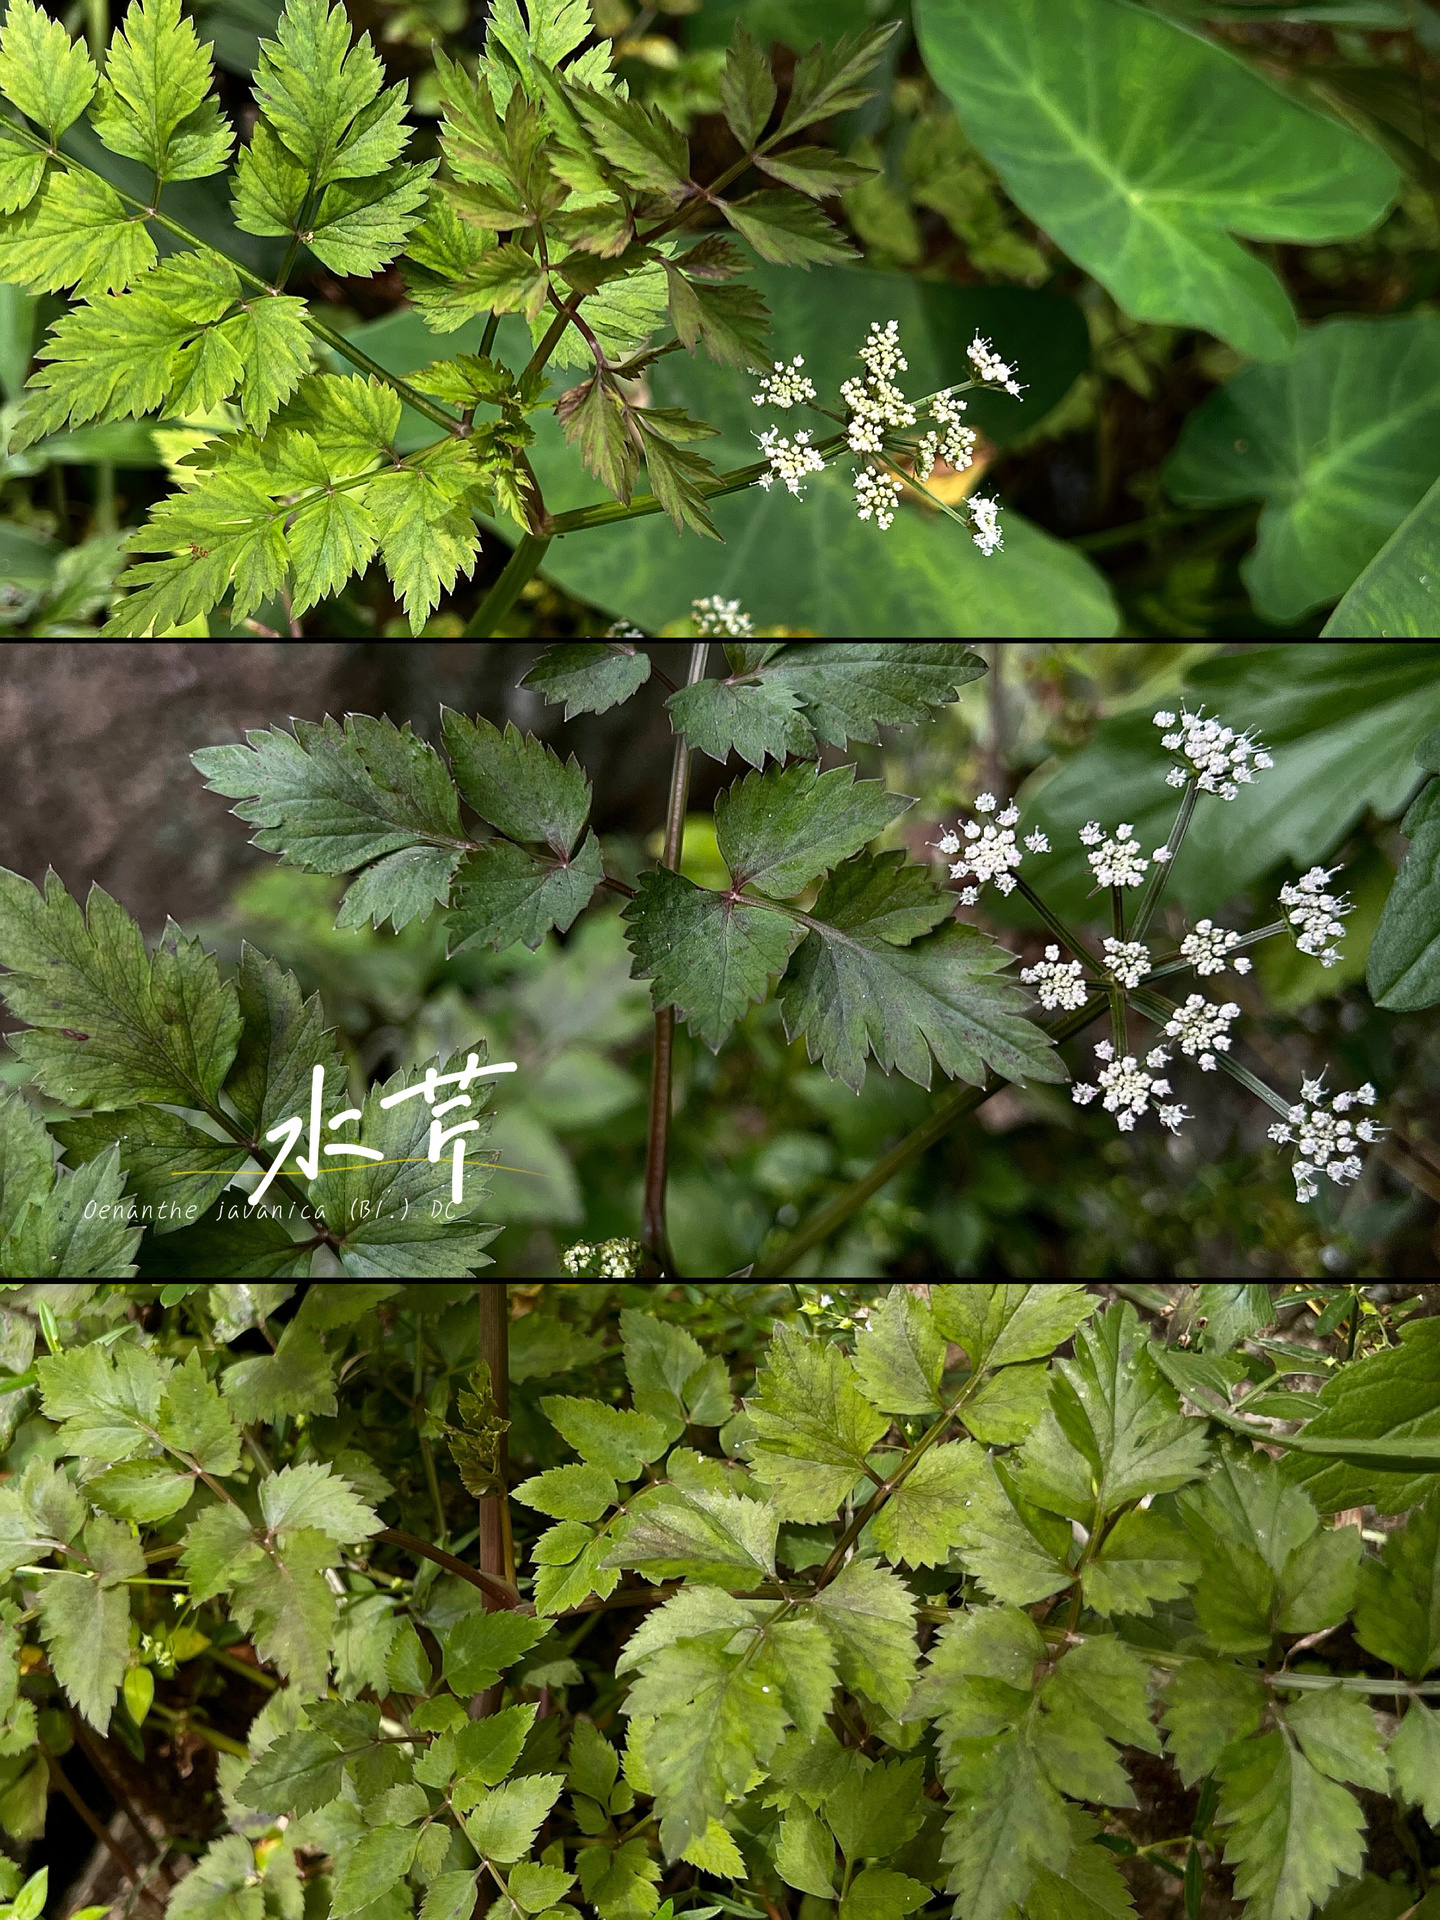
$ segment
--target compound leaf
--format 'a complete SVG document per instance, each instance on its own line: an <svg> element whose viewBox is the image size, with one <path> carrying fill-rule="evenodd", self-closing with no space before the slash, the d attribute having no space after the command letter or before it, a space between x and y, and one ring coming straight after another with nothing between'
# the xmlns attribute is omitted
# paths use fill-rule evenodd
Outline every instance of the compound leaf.
<svg viewBox="0 0 1440 1920"><path fill-rule="evenodd" d="M829 1519L866 1469L868 1452L888 1430L889 1420L870 1406L860 1389L853 1363L838 1349L778 1324L746 1410L759 1436L751 1458L755 1476L774 1491L786 1518L802 1522Z"/></svg>
<svg viewBox="0 0 1440 1920"><path fill-rule="evenodd" d="M651 1001L657 1010L671 1005L714 1052L751 1003L764 998L770 978L783 968L802 930L788 915L700 888L678 874L663 868L641 875L636 898L624 910L636 978L651 979Z"/></svg>
<svg viewBox="0 0 1440 1920"><path fill-rule="evenodd" d="M887 793L879 781L856 781L851 766L820 773L814 762L803 762L788 768L750 774L716 799L715 838L737 887L749 886L778 899L799 894L812 880L857 852L914 803L905 797Z"/></svg>
<svg viewBox="0 0 1440 1920"><path fill-rule="evenodd" d="M651 657L640 648L620 643L575 643L548 647L519 684L536 689L550 704L564 703L564 720L571 720L577 713L602 713L630 698L650 678Z"/></svg>

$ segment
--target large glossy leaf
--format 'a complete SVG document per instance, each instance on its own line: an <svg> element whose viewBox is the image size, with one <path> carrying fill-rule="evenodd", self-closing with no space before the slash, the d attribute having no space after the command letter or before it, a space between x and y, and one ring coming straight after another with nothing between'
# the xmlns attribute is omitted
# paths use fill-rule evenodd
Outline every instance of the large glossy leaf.
<svg viewBox="0 0 1440 1920"><path fill-rule="evenodd" d="M1242 371L1189 417L1165 474L1166 489L1181 502L1213 507L1256 497L1264 500L1256 548L1241 567L1257 609L1270 620L1290 621L1342 594L1421 499L1440 466L1440 317L1426 313L1392 318L1333 319L1306 333L1287 362Z"/></svg>
<svg viewBox="0 0 1440 1920"><path fill-rule="evenodd" d="M1015 202L1139 319L1206 328L1254 358L1279 358L1296 339L1296 318L1279 280L1235 238L1308 241L1363 233L1380 218L1397 190L1397 171L1380 149L1279 94L1234 55L1147 10L1110 0L918 0L917 28L927 63L979 149L998 167Z"/></svg>
<svg viewBox="0 0 1440 1920"><path fill-rule="evenodd" d="M842 33L861 30L895 13L894 0L709 0L687 24L686 41L692 48L727 46L737 21L742 21L762 46L779 41L797 52L805 52L819 40L831 45Z"/></svg>
<svg viewBox="0 0 1440 1920"><path fill-rule="evenodd" d="M1193 914L1216 913L1230 897L1286 859L1303 868L1326 858L1368 808L1385 820L1399 815L1423 775L1410 757L1418 739L1440 722L1440 645L1310 643L1247 648L1199 663L1188 675L1182 694L1192 708L1202 702L1231 726L1255 725L1276 761L1231 803L1204 796L1177 861L1170 889ZM1091 744L1062 768L1024 808L1024 827L1042 826L1056 851L1027 861L1025 871L1062 913L1096 911L1078 829L1099 810L1105 822L1132 821L1147 853L1161 842L1174 816L1177 795L1164 784L1168 766L1147 706L1103 722ZM1173 710L1181 696L1170 689L1162 703Z"/></svg>
<svg viewBox="0 0 1440 1920"><path fill-rule="evenodd" d="M1115 631L1116 613L1105 580L1082 556L1012 514L1004 514L1005 552L986 560L960 526L927 510L907 506L887 533L856 519L847 477L838 473L816 477L802 498L755 489L717 501L713 513L726 545L678 533L661 516L567 536L550 546L544 573L568 590L651 631L686 614L694 597L717 593L738 598L762 625L782 623L829 637L1107 636ZM1018 364L1028 388L1023 404L989 392L973 396L971 416L989 437L1002 441L1027 429L1062 397L1090 357L1080 310L1066 298L1014 288L960 288L852 269L759 269L752 273L773 312L773 353L801 354L824 399L834 400L841 382L859 370L854 353L872 320L898 319L909 368L903 384L916 397L970 377L966 349L978 329ZM722 430L705 450L721 471L753 462L764 413L753 404L754 380L675 353L650 370L655 404L685 408ZM382 364L404 373L444 354L477 350L480 323L438 340L412 312L362 328L356 336ZM564 511L602 498L549 414L538 414L532 460L552 511ZM529 343L521 323L507 319L498 337L501 357L522 365ZM407 420L400 444L419 445L435 436L427 422ZM508 522L496 531L516 538Z"/></svg>
<svg viewBox="0 0 1440 1920"><path fill-rule="evenodd" d="M1324 627L1324 635L1344 638L1430 636L1440 632L1440 484L1438 480L1356 579Z"/></svg>
<svg viewBox="0 0 1440 1920"><path fill-rule="evenodd" d="M1380 921L1371 949L1367 980L1376 1004L1407 1012L1440 1002L1440 779L1430 780L1405 817L1402 828L1412 843ZM1438 733L1428 754L1424 742L1417 757L1428 767L1440 759L1440 737Z"/></svg>

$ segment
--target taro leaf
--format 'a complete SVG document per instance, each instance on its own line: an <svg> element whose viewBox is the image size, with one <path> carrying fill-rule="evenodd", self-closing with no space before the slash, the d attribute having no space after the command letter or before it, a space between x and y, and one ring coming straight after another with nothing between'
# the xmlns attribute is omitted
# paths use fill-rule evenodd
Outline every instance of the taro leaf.
<svg viewBox="0 0 1440 1920"><path fill-rule="evenodd" d="M940 638L1047 635L1103 638L1114 632L1117 618L1107 583L1081 555L1011 513L1004 516L1006 551L987 561L955 523L909 505L885 535L855 519L847 465L810 483L804 498L753 490L714 502L714 516L728 546L720 549L653 517L556 540L547 553L544 574L569 590L652 631L687 613L693 598L722 592L764 619L836 637ZM1001 444L1038 423L1089 365L1088 336L1077 305L1062 296L1016 288L963 288L850 268L758 269L749 274L773 311L775 349L802 353L820 389L832 395L856 370L855 350L872 322L898 318L910 368L904 387L916 397L971 377L965 349L976 330L1002 343L1028 383L1023 404L990 392L970 396L969 418ZM751 402L754 380L677 353L658 363L649 373L656 405L679 406L721 428L721 438L706 448L721 470L753 463L763 415ZM530 456L555 511L594 503L598 492L549 414L538 414ZM438 343L413 312L363 327L356 337L386 368L405 374L433 361ZM398 444L410 451L434 439L431 424L407 413ZM529 355L528 336L520 322L505 320L497 350ZM482 322L447 337L446 351L476 351ZM512 541L517 531L504 521L495 530Z"/></svg>
<svg viewBox="0 0 1440 1920"><path fill-rule="evenodd" d="M1371 947L1367 985L1377 1004L1396 1011L1414 1011L1440 1001L1440 778L1429 781L1406 815L1401 828L1412 843L1386 905Z"/></svg>
<svg viewBox="0 0 1440 1920"><path fill-rule="evenodd" d="M1394 532L1349 589L1323 629L1324 636L1354 638L1371 637L1428 636L1440 630L1440 485L1438 481Z"/></svg>
<svg viewBox="0 0 1440 1920"><path fill-rule="evenodd" d="M1181 502L1215 507L1257 497L1264 501L1255 550L1242 564L1242 574L1258 610L1269 620L1286 623L1343 594L1422 498L1436 474L1435 440L1440 426L1440 316L1421 313L1394 317L1333 319L1307 332L1291 356L1279 364L1245 369L1189 416L1164 478L1169 493Z"/></svg>
<svg viewBox="0 0 1440 1920"><path fill-rule="evenodd" d="M1192 709L1203 703L1228 724L1255 726L1276 761L1231 803L1203 798L1176 863L1170 889L1192 914L1214 914L1236 893L1287 859L1302 869L1326 858L1368 808L1383 820L1401 815L1422 775L1410 757L1417 740L1440 722L1440 647L1414 643L1345 645L1314 643L1248 647L1192 667L1181 690L1167 690L1163 704L1173 710L1184 696ZM1024 810L1022 831L1043 827L1056 851L1026 865L1032 881L1061 915L1085 915L1092 882L1077 830L1094 815L1095 795L1104 792L1107 818L1133 822L1146 851L1160 844L1175 816L1176 794L1164 784L1168 765L1150 716L1159 699L1101 723L1091 744L1064 766ZM995 901L991 910L1004 920L1024 914Z"/></svg>
<svg viewBox="0 0 1440 1920"><path fill-rule="evenodd" d="M1080 265L1100 279L1127 312L1144 321L1204 327L1248 355L1269 360L1285 354L1296 338L1296 318L1280 281L1232 236L1310 242L1362 234L1382 216L1398 189L1396 169L1380 149L1281 95L1235 55L1173 24L1117 0L1014 0L1000 8L984 0L921 0L916 26L930 72L950 99L972 141L1000 172L1014 201Z"/></svg>

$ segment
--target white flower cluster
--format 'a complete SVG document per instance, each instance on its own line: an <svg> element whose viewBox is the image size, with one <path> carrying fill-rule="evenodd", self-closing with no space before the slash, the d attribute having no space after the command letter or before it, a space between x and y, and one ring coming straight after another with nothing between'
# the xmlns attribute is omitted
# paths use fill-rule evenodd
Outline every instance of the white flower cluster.
<svg viewBox="0 0 1440 1920"><path fill-rule="evenodd" d="M1121 822L1113 839L1106 839L1099 823L1092 821L1080 830L1081 843L1092 850L1086 854L1097 884L1103 886L1140 886L1150 863L1143 858L1131 824Z"/></svg>
<svg viewBox="0 0 1440 1920"><path fill-rule="evenodd" d="M1042 1008L1052 1010L1058 1007L1067 1010L1077 1010L1084 1005L1087 995L1080 961L1061 962L1059 945L1046 946L1044 960L1022 970L1020 976L1022 981L1036 986Z"/></svg>
<svg viewBox="0 0 1440 1920"><path fill-rule="evenodd" d="M1297 883L1283 885L1280 895L1280 905L1288 910L1287 918L1295 932L1295 943L1300 952L1319 959L1323 967L1332 967L1340 957L1338 947L1326 947L1326 940L1344 938L1343 917L1353 911L1353 902L1348 895L1332 895L1325 890L1329 881L1341 868L1327 870L1317 865L1311 868Z"/></svg>
<svg viewBox="0 0 1440 1920"><path fill-rule="evenodd" d="M1157 1113L1162 1125L1175 1133L1190 1115L1187 1109L1178 1104L1159 1104L1160 1099L1171 1091L1169 1080L1155 1076L1168 1064L1169 1056L1158 1047L1147 1053L1143 1071L1136 1057L1128 1055L1116 1062L1112 1042L1102 1041L1095 1046L1096 1057L1107 1064L1098 1075L1099 1087L1079 1082L1072 1086L1072 1099L1076 1104L1087 1105L1102 1092L1104 1110L1115 1114L1120 1132L1133 1131L1137 1118L1146 1112L1153 1097L1157 1103Z"/></svg>
<svg viewBox="0 0 1440 1920"><path fill-rule="evenodd" d="M1242 1011L1236 1003L1228 1002L1222 1005L1207 1002L1200 994L1191 994L1182 1006L1177 1008L1164 1029L1165 1036L1176 1041L1182 1053L1197 1060L1202 1071L1214 1071L1217 1064L1212 1050L1229 1051L1231 1043L1228 1028Z"/></svg>
<svg viewBox="0 0 1440 1920"><path fill-rule="evenodd" d="M704 637L746 638L754 636L753 619L741 610L739 600L725 600L717 595L692 600L692 617L697 635Z"/></svg>
<svg viewBox="0 0 1440 1920"><path fill-rule="evenodd" d="M1218 927L1208 918L1197 922L1195 929L1182 940L1180 950L1183 957L1190 962L1195 972L1203 977L1223 972L1229 967L1242 976L1251 970L1251 961L1245 957L1238 957L1231 962L1227 957L1241 941L1242 936L1237 932Z"/></svg>
<svg viewBox="0 0 1440 1920"><path fill-rule="evenodd" d="M903 492L902 482L872 466L866 465L856 470L853 481L857 517L863 521L874 517L879 528L885 531L894 521L894 501Z"/></svg>
<svg viewBox="0 0 1440 1920"><path fill-rule="evenodd" d="M605 1278L633 1278L640 1268L642 1250L638 1242L621 1238L613 1238L599 1243L576 1242L561 1255L561 1264L566 1274Z"/></svg>
<svg viewBox="0 0 1440 1920"><path fill-rule="evenodd" d="M997 813L995 822L981 827L973 821L962 822L963 842L953 829L947 829L937 844L939 851L947 855L964 853L950 868L950 877L959 879L970 873L982 885L991 879L1003 896L1015 890L1013 870L1019 867L1023 856L1016 844L1014 828L1019 818L1019 809L1012 803ZM984 793L976 798L975 811L984 814L995 812L998 804L994 794ZM979 899L979 886L966 886L959 895L962 905L973 906Z"/></svg>
<svg viewBox="0 0 1440 1920"><path fill-rule="evenodd" d="M967 403L955 396L952 389L933 395L929 403L930 416L937 430L926 432L918 442L916 456L916 474L921 481L928 479L938 459L943 458L947 465L957 473L965 471L973 464L973 455L978 436L962 419Z"/></svg>
<svg viewBox="0 0 1440 1920"><path fill-rule="evenodd" d="M1196 713L1160 711L1153 716L1154 725L1174 730L1164 733L1161 744L1187 764L1174 766L1167 777L1167 784L1181 788L1194 778L1202 791L1215 794L1228 801L1237 797L1240 785L1253 783L1254 770L1267 770L1274 765L1269 754L1259 749L1251 733L1238 734L1214 718L1205 719L1203 705Z"/></svg>
<svg viewBox="0 0 1440 1920"><path fill-rule="evenodd" d="M974 368L976 377L982 383L1000 386L1013 397L1020 398L1022 390L1014 378L1015 370L995 352L990 342L977 333L968 350L968 355Z"/></svg>
<svg viewBox="0 0 1440 1920"><path fill-rule="evenodd" d="M804 429L797 431L793 441L780 435L777 428L771 427L757 437L762 452L770 463L770 471L759 476L758 484L767 492L778 477L793 495L801 494L803 480L808 474L824 470L824 461L819 451L810 444L810 434Z"/></svg>
<svg viewBox="0 0 1440 1920"><path fill-rule="evenodd" d="M770 405L780 410L789 410L792 406L813 404L818 396L811 380L800 371L805 364L803 357L797 355L788 367L781 361L773 362L773 372L760 377L760 392L752 396L755 406Z"/></svg>
<svg viewBox="0 0 1440 1920"><path fill-rule="evenodd" d="M842 384L841 396L851 415L848 427L848 444L857 455L881 452L886 431L908 428L916 423L916 411L893 381L894 373L908 370L908 363L900 349L898 323L892 320L883 326L875 321L857 353L865 368L863 379L853 377Z"/></svg>
<svg viewBox="0 0 1440 1920"><path fill-rule="evenodd" d="M605 638L620 639L642 639L646 637L643 631L632 623L622 619L613 623L606 630Z"/></svg>
<svg viewBox="0 0 1440 1920"><path fill-rule="evenodd" d="M998 519L998 504L996 500L975 495L968 501L973 529L972 538L974 543L986 557L997 551L1003 551L1003 538Z"/></svg>
<svg viewBox="0 0 1440 1920"><path fill-rule="evenodd" d="M1107 962L1114 979L1125 988L1133 988L1139 985L1152 966L1152 957L1148 946L1141 942L1123 942L1113 937L1105 937L1103 944Z"/></svg>
<svg viewBox="0 0 1440 1920"><path fill-rule="evenodd" d="M1318 1192L1316 1176L1323 1171L1336 1186L1355 1181L1363 1167L1359 1156L1354 1150L1357 1142L1369 1144L1382 1139L1386 1131L1366 1117L1356 1124L1342 1117L1352 1105L1374 1106L1377 1094L1369 1081L1353 1093L1339 1092L1325 1105L1324 1076L1317 1080L1302 1082L1302 1101L1290 1108L1286 1122L1270 1126L1269 1137L1278 1143L1298 1145L1300 1156L1293 1165L1297 1202L1306 1203Z"/></svg>

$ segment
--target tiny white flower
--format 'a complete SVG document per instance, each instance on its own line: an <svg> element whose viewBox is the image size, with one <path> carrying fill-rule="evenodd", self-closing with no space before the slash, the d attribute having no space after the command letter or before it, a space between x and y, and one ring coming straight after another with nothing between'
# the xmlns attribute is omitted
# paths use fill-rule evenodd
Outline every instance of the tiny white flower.
<svg viewBox="0 0 1440 1920"><path fill-rule="evenodd" d="M997 816L997 824L1003 827L1012 827L1018 823L1020 816L1019 808L1012 802L1001 812Z"/></svg>
<svg viewBox="0 0 1440 1920"><path fill-rule="evenodd" d="M982 338L977 332L967 352L978 380L984 383L1001 387L1014 397L1020 397L1022 390L1014 376L1015 370L995 352L989 340Z"/></svg>
<svg viewBox="0 0 1440 1920"><path fill-rule="evenodd" d="M1217 926L1209 918L1197 921L1195 929L1181 941L1181 955L1189 961L1197 974L1204 977L1225 971L1230 964L1227 956L1241 941L1241 934ZM1237 972L1248 971L1251 962L1238 960L1233 963Z"/></svg>
<svg viewBox="0 0 1440 1920"><path fill-rule="evenodd" d="M759 478L760 487L768 491L774 480L779 479L794 496L802 494L802 483L808 474L823 471L824 459L810 443L810 435L804 429L797 431L793 441L779 434L778 429L771 427L757 437L762 452L769 462L770 471Z"/></svg>
<svg viewBox="0 0 1440 1920"><path fill-rule="evenodd" d="M1170 1055L1162 1048L1157 1047L1151 1050L1146 1057L1146 1068L1157 1071L1165 1068L1169 1063Z"/></svg>
<svg viewBox="0 0 1440 1920"><path fill-rule="evenodd" d="M1003 539L998 517L998 504L996 500L977 495L970 498L969 505L973 531L972 536L973 542L986 557L1003 549Z"/></svg>
<svg viewBox="0 0 1440 1920"><path fill-rule="evenodd" d="M1153 724L1160 727L1168 728L1173 726L1176 717L1173 712L1165 711L1157 711L1153 717Z"/></svg>
<svg viewBox="0 0 1440 1920"><path fill-rule="evenodd" d="M1183 1122L1191 1117L1189 1110L1181 1104L1160 1105L1157 1110L1159 1121L1173 1133L1178 1133Z"/></svg>
<svg viewBox="0 0 1440 1920"><path fill-rule="evenodd" d="M986 792L978 795L974 803L976 813L991 813L995 811L998 803L993 793Z"/></svg>
<svg viewBox="0 0 1440 1920"><path fill-rule="evenodd" d="M1326 946L1328 941L1343 938L1345 932L1343 917L1354 911L1354 904L1349 895L1333 895L1327 891L1328 882L1340 868L1326 870L1316 864L1298 882L1281 886L1280 905L1289 910L1286 917L1294 931L1292 936L1298 951L1320 960L1323 967L1330 968L1341 958L1338 946Z"/></svg>
<svg viewBox="0 0 1440 1920"><path fill-rule="evenodd" d="M1098 844L1103 837L1103 830L1098 822L1093 821L1086 824L1080 831L1080 839L1083 845L1092 846Z"/></svg>
<svg viewBox="0 0 1440 1920"><path fill-rule="evenodd" d="M1048 853L1050 849L1050 844L1047 837L1042 831L1037 830L1032 832L1025 837L1025 845L1028 850L1034 853Z"/></svg>
<svg viewBox="0 0 1440 1920"><path fill-rule="evenodd" d="M1178 727L1161 738L1165 750L1179 756L1185 764L1171 769L1166 783L1178 787L1193 778L1201 791L1216 794L1227 802L1237 797L1240 784L1249 784L1253 778L1252 768L1267 768L1274 764L1259 748L1250 733L1240 735L1214 718L1206 718L1203 706L1194 714L1183 708L1178 717ZM1156 714L1155 723L1170 726L1177 718L1172 714Z"/></svg>
<svg viewBox="0 0 1440 1920"><path fill-rule="evenodd" d="M1073 1083L1072 1088L1072 1100L1079 1105L1087 1105L1097 1096L1099 1089L1095 1086L1082 1083Z"/></svg>
<svg viewBox="0 0 1440 1920"><path fill-rule="evenodd" d="M1119 829L1116 838L1103 841L1099 848L1086 855L1098 886L1141 886L1150 862L1140 856L1139 844L1133 839L1133 827L1126 825ZM1088 826L1082 836L1083 841L1089 832Z"/></svg>
<svg viewBox="0 0 1440 1920"><path fill-rule="evenodd" d="M1151 858L1158 864L1168 864L1173 857L1172 849L1166 844L1153 850Z"/></svg>
<svg viewBox="0 0 1440 1920"><path fill-rule="evenodd" d="M698 636L751 637L754 631L752 617L742 612L738 600L725 600L718 595L695 599L692 603L692 616Z"/></svg>
<svg viewBox="0 0 1440 1920"><path fill-rule="evenodd" d="M1137 987L1151 968L1152 957L1148 946L1141 942L1122 942L1108 935L1103 942L1106 958L1111 974L1120 985L1129 988Z"/></svg>
<svg viewBox="0 0 1440 1920"><path fill-rule="evenodd" d="M1080 961L1061 962L1059 946L1052 944L1045 947L1045 960L1021 971L1020 977L1023 982L1036 986L1041 1005L1046 1011L1057 1007L1067 1010L1075 1010L1084 1005L1087 995Z"/></svg>
<svg viewBox="0 0 1440 1920"><path fill-rule="evenodd" d="M1104 1061L1112 1061L1114 1051L1112 1042L1108 1040L1103 1040L1095 1044L1094 1051L1097 1057Z"/></svg>
<svg viewBox="0 0 1440 1920"><path fill-rule="evenodd" d="M1213 1071L1216 1067L1214 1051L1228 1051L1231 1044L1228 1028L1242 1011L1236 1003L1217 1005L1207 1002L1201 994L1189 995L1183 1006L1177 1008L1164 1029L1165 1035L1177 1043L1182 1053L1191 1058L1197 1058L1202 1071Z"/></svg>
<svg viewBox="0 0 1440 1920"><path fill-rule="evenodd" d="M973 886L967 886L960 891L959 898L962 905L972 907L978 903L979 895L979 889Z"/></svg>
<svg viewBox="0 0 1440 1920"><path fill-rule="evenodd" d="M793 406L813 403L817 397L816 389L810 379L800 372L805 363L803 357L797 355L788 368L782 361L774 361L773 372L760 378L760 392L752 396L754 405L769 405L781 410L787 410Z"/></svg>
<svg viewBox="0 0 1440 1920"><path fill-rule="evenodd" d="M1289 1125L1272 1125L1268 1137L1280 1144L1297 1144L1300 1157L1292 1164L1297 1200L1304 1204L1318 1193L1317 1175L1322 1172L1337 1186L1355 1181L1362 1171L1361 1157L1353 1151L1357 1141L1369 1145L1383 1138L1386 1130L1366 1118L1355 1124L1345 1117L1351 1104L1372 1104L1375 1090L1368 1081L1353 1093L1341 1092L1330 1098L1327 1107L1323 1076L1302 1081L1302 1101L1289 1110Z"/></svg>

